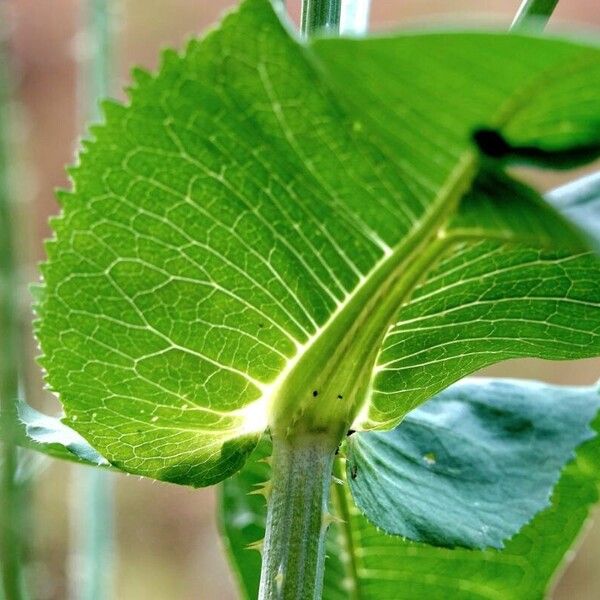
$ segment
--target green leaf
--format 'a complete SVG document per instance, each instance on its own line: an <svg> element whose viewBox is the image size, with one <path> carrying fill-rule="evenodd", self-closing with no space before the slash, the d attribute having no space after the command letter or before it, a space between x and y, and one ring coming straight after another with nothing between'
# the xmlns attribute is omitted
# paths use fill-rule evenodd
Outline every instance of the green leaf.
<svg viewBox="0 0 600 600"><path fill-rule="evenodd" d="M371 402L353 427L385 429L399 423L398 409L410 410L463 376L489 364L510 358L529 356L559 360L572 358L588 351L597 355L600 329L596 283L600 277L597 258L585 253L540 251L518 245L519 240L527 244L527 236L536 237L538 246L559 246L574 225L587 237L589 247L600 250L600 231L596 225L600 207L600 177L592 175L552 191L543 200L532 190L494 170L482 169L472 189L463 199L461 209L448 223L448 235L464 240L447 259L443 260L415 290L410 301L398 312L397 321L386 337L372 381ZM562 218L552 213L550 206L559 211ZM476 241L496 238L498 243ZM474 193L480 188L488 195Z"/></svg>
<svg viewBox="0 0 600 600"><path fill-rule="evenodd" d="M464 260L464 232L451 233L460 203L480 171L481 159L471 135L480 126L508 132L526 109L539 126L533 131L522 121L523 144L531 138L561 152L576 150L600 118L589 99L600 100L600 50L571 42L494 34L436 33L357 41L332 39L306 46L291 38L266 0L248 0L203 41L192 41L182 55L167 51L157 76L137 71L129 105L105 104L106 123L93 129L94 140L85 142L79 165L72 170L73 192L60 195L64 214L52 223L57 237L48 246L37 328L50 387L59 394L70 424L119 469L177 483L207 486L239 470L268 424L275 431L320 428L339 438L362 406L371 426L395 423L409 408L480 365L476 359L448 369L419 367L426 381L439 382L407 401L395 392L382 400L390 385L378 376L372 398L369 386L382 341L421 276L445 253ZM513 354L568 358L598 355L599 291L588 284L600 275L598 264L588 257L571 257L580 239L524 187L506 184L537 225L524 237L505 228L515 225L504 214L502 240L542 248L556 234L564 256L545 255L538 271L537 250L503 250L481 266L477 281L517 255L530 265L535 281L551 277L553 300L535 305L545 333L537 346L522 340L519 330L497 329L511 344L505 356L481 347L488 361ZM503 210L494 192L477 181L468 201ZM573 319L583 330L575 341L563 328L547 327L546 321ZM535 285L518 291L515 311L521 313ZM558 123L577 133L554 144ZM496 226L492 224L468 233L478 240ZM514 281L495 295L513 296ZM386 345L385 360L399 359Z"/></svg>
<svg viewBox="0 0 600 600"><path fill-rule="evenodd" d="M414 168L411 179L426 181L433 176L423 169L432 158L419 150L427 148L437 157L436 169L441 175L457 167L461 153L479 130L494 131L512 146L525 147L564 158L571 149L575 155L585 149L599 151L600 117L597 98L591 89L600 74L597 45L588 47L574 45L563 40L522 35L494 35L466 32L456 36L442 32L419 35L411 34L355 40L324 39L316 41L313 46L320 59L329 67L328 75L343 102L361 113L364 131L374 132L389 150L410 142L415 149L404 160ZM463 138L462 123L470 122L470 138ZM399 85L401 80L410 80L410 85ZM449 69L448 64L460 65L459 69ZM451 146L445 146L443 140L451 141Z"/></svg>
<svg viewBox="0 0 600 600"><path fill-rule="evenodd" d="M600 438L596 437L582 445L577 451L576 459L565 468L553 493L551 506L540 513L505 545L505 549L476 551L459 548L452 549L435 547L404 540L400 537L387 535L368 522L354 505L347 485L332 484L333 511L341 521L333 521L328 536L328 557L326 562L324 600L398 600L418 598L464 600L479 598L495 598L503 600L538 600L545 596L566 554L578 537L589 515L591 506L598 501L598 483L600 479ZM264 464L250 460L242 471L222 484L220 500L221 523L227 525L223 531L230 561L241 581L242 598L256 599L258 584L257 566L261 556L254 550L248 550L263 536L266 507L263 498L247 494L268 477ZM570 396L577 393L573 388L561 388ZM600 418L595 418L594 429L597 433L600 428ZM261 448L261 458L269 449Z"/></svg>
<svg viewBox="0 0 600 600"><path fill-rule="evenodd" d="M18 441L20 445L53 457L77 462L94 466L109 466L108 461L103 457L78 433L64 424L60 419L46 415L34 409L22 400L18 405L18 411L20 435Z"/></svg>
<svg viewBox="0 0 600 600"><path fill-rule="evenodd" d="M600 254L600 171L558 188L547 195L548 201L558 210L586 233L591 246Z"/></svg>
<svg viewBox="0 0 600 600"><path fill-rule="evenodd" d="M591 175L552 191L542 200L533 191L495 171L484 169L477 178L473 191L465 195L460 210L449 223L449 234L465 240L450 258L440 262L435 270L413 293L412 301L399 311L397 322L386 338L375 373L370 410L369 421L361 423L364 427L385 428L398 422L398 406L404 404L409 410L458 379L457 373L466 374L498 361L514 357L529 356L559 360L577 356L583 350L597 354L600 328L595 282L599 281L598 261L595 257L564 252L537 251L521 247L479 242L484 238L526 243L528 235L537 237L537 245L560 246L565 231L574 225L587 236L589 246L600 251L600 175ZM555 208L572 226L551 213L550 206ZM487 191L486 195L474 193L480 188ZM434 378L430 368L438 369ZM549 218L540 219L545 211Z"/></svg>
<svg viewBox="0 0 600 600"><path fill-rule="evenodd" d="M350 437L347 444L347 474L353 498L363 514L383 531L433 545L479 548L491 547L502 548L504 541L516 533L549 503L551 492L565 463L574 457L574 449L593 435L589 425L600 408L600 392L595 388L561 388L540 383L505 380L474 380L459 382L410 413L396 429L388 432L359 433Z"/></svg>
<svg viewBox="0 0 600 600"><path fill-rule="evenodd" d="M575 211L566 218L567 213L544 198L530 188L510 178L500 171L484 167L478 174L470 191L465 194L461 202L460 210L450 219L444 234L456 240L467 241L480 241L485 239L516 243L521 245L530 244L536 247L573 249L578 248L584 250L589 249L590 244L582 244L580 229L570 221L577 217L581 209Z"/></svg>
<svg viewBox="0 0 600 600"><path fill-rule="evenodd" d="M423 284L416 289L410 302L399 311L396 322L386 337L373 382L372 398L366 427L383 428L400 421L399 408L408 411L468 373L498 361L525 356L559 360L598 354L600 341L600 313L597 297L599 271L596 256L516 248L485 242L476 244L466 243L438 265Z"/></svg>

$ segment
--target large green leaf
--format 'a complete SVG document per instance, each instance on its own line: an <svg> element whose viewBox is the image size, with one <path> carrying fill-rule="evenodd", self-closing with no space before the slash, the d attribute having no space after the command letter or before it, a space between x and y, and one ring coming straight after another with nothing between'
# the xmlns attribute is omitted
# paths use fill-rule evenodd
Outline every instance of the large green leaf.
<svg viewBox="0 0 600 600"><path fill-rule="evenodd" d="M552 503L508 542L503 550L474 551L460 548L450 549L423 545L387 535L368 522L354 505L346 482L332 485L332 504L336 518L329 529L323 600L397 600L418 598L464 600L486 599L509 600L538 600L545 596L565 555L580 533L589 513L591 505L597 502L600 477L600 439L596 437L579 448L575 460L566 467L552 496ZM261 487L269 474L265 463L250 459L243 471L221 484L220 519L230 561L239 579L242 596L249 599L257 598L260 557L255 548L264 533L266 507L263 497L248 494ZM412 482L416 491L428 482L422 475ZM454 522L452 503L447 499L446 515ZM580 392L575 389L561 388L572 400ZM259 448L258 459L268 454L268 448ZM600 417L593 422L595 432L600 429ZM553 393L552 404L560 404L558 395ZM495 511L487 517L494 521L500 511ZM442 397L450 398L451 388ZM453 434L461 434L458 426ZM414 412L426 410L423 406Z"/></svg>
<svg viewBox="0 0 600 600"><path fill-rule="evenodd" d="M85 143L79 165L72 170L73 192L60 195L64 214L52 223L57 236L49 245L37 330L50 386L59 393L70 424L117 468L169 481L203 486L221 480L241 467L264 428L321 427L339 436L362 406L369 427L391 425L418 402L484 363L520 354L569 359L600 353L597 279L600 269L592 257L568 254L581 246L577 236L529 190L494 172L499 188L478 176L482 160L472 134L479 127L493 128L514 141L564 153L587 144L600 119L600 50L571 42L494 34L435 33L368 40L324 40L307 47L290 37L266 0L248 0L203 41L192 41L182 56L167 51L157 76L138 71L129 106L106 104L106 124L93 129L95 140ZM510 346L498 353L493 336L475 349L481 356L441 367L432 360L418 363L419 382L410 373L401 386L383 365L370 394L370 379L383 337L423 273L450 249L454 252L444 268L462 281L461 270L476 252L478 269L472 290L459 290L462 301L489 293L511 312L542 323L524 336L502 313L491 313L494 332ZM471 245L489 237L544 248L556 237L562 253ZM382 365L401 359L391 339L415 317L409 304L386 342ZM417 303L446 287L446 277L438 270L418 293ZM507 192L534 226L526 228L509 216L501 199ZM426 332L404 351L411 357L433 342ZM497 281L492 273L514 263L517 280ZM468 213L480 204L486 222L474 225ZM464 218L455 216L462 197L470 190ZM407 388L418 386L425 391L406 397ZM553 326L568 320L578 328Z"/></svg>
<svg viewBox="0 0 600 600"><path fill-rule="evenodd" d="M90 464L100 464L105 461L83 438L57 418L43 414L21 401L18 406L20 435L18 441L20 445L54 457L80 461ZM592 245L600 243L600 231L597 231L595 218L600 198L600 174L594 174L552 191L546 196L546 200L563 212L569 212L571 217L582 229L587 230ZM501 221L497 223L497 227L489 231L490 235L505 231L515 231L522 225L525 231L530 229L531 222L526 219L519 222L519 206L513 202L515 195L511 194L506 196L506 207L501 208L502 212L491 209L490 214L497 218L505 214L512 221L508 227L504 227ZM467 224L472 210L469 208L460 215ZM472 216L474 225L477 213L473 211ZM469 205L469 196L462 202ZM488 175L497 179L499 174ZM506 178L502 178L503 185L507 184ZM517 185L514 181L511 186Z"/></svg>
<svg viewBox="0 0 600 600"><path fill-rule="evenodd" d="M356 504L367 518L385 532L433 545L479 548L499 547L549 504L550 495L563 467L574 455L575 448L593 435L589 425L600 408L600 394L597 388L562 388L538 383L503 380L465 380L454 385L409 414L397 428L388 432L369 432L353 435L347 442L347 473L351 492Z"/></svg>

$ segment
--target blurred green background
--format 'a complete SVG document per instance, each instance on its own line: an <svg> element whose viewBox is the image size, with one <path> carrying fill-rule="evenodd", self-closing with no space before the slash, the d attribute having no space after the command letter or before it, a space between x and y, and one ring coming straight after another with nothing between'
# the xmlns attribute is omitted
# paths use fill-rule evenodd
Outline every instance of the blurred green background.
<svg viewBox="0 0 600 600"><path fill-rule="evenodd" d="M6 0L8 44L14 83L15 117L13 152L18 212L16 222L23 282L37 280L36 263L43 255L43 240L49 236L47 218L58 211L52 189L66 184L64 165L72 162L79 135L77 70L84 67L91 48L82 28L84 0ZM215 489L193 490L116 474L116 532L114 598L121 600L225 600L237 597L217 536L214 514ZM30 493L33 510L27 570L34 600L64 600L71 597L69 574L78 557L71 552L72 518L78 508L70 493L83 468L44 461L35 465L36 474ZM114 0L115 91L126 87L131 66L156 67L160 47L180 47L189 36L201 33L235 2L226 0ZM507 28L520 0L372 0L371 30L385 30L422 26L426 23L478 24L484 22ZM595 600L600 597L600 518L590 526L576 556L559 579L552 597L558 600ZM534 361L511 361L487 370L488 374L535 378L557 383L583 384L596 382L600 373L600 360L565 364ZM550 29L600 30L600 0L561 0ZM57 400L43 391L40 373L34 362L35 346L27 324L25 334L30 346L25 387L31 404L51 413L59 410ZM564 181L564 176L529 173L544 190ZM28 323L30 299L24 284L21 298ZM297 21L300 0L288 2L290 12Z"/></svg>

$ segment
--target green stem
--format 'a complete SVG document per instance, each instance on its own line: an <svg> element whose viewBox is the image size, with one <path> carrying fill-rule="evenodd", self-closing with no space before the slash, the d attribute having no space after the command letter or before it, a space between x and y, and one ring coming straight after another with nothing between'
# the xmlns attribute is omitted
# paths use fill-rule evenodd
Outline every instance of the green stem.
<svg viewBox="0 0 600 600"><path fill-rule="evenodd" d="M344 483L333 482L333 502L336 514L341 519L341 523L337 526L340 531L341 544L345 551L340 557L345 569L348 584L346 588L347 596L347 600L359 600L361 596L360 585L360 579L358 573L358 553L354 538L351 510L348 500L348 494L347 489L348 484L345 480L344 460L339 456L334 465L334 473L337 480Z"/></svg>
<svg viewBox="0 0 600 600"><path fill-rule="evenodd" d="M74 552L70 560L71 596L74 600L99 600L113 598L112 584L113 528L113 506L114 496L112 474L98 469L83 467L74 472L72 513Z"/></svg>
<svg viewBox="0 0 600 600"><path fill-rule="evenodd" d="M304 37L309 38L315 35L338 35L340 31L341 8L342 0L303 0L302 4L301 25L301 32Z"/></svg>
<svg viewBox="0 0 600 600"><path fill-rule="evenodd" d="M86 20L89 37L89 44L93 51L90 61L89 69L85 69L80 79L82 86L81 92L82 100L82 115L85 120L96 120L100 118L99 101L110 95L113 65L111 46L111 0L89 0Z"/></svg>
<svg viewBox="0 0 600 600"><path fill-rule="evenodd" d="M259 600L316 600L321 598L325 559L324 542L328 523L326 518L329 492L332 476L333 459L336 445L331 438L320 435L308 435L292 438L274 438L273 445L271 492L268 504L268 511L259 596Z"/></svg>
<svg viewBox="0 0 600 600"><path fill-rule="evenodd" d="M365 34L368 29L370 6L370 0L343 0L341 11L340 28L342 34L359 36Z"/></svg>
<svg viewBox="0 0 600 600"><path fill-rule="evenodd" d="M102 600L114 597L112 590L113 556L113 500L114 496L113 475L97 469L74 467L72 498L73 552L71 570L71 597L78 600ZM111 41L111 0L88 0L85 12L85 26L88 36L88 46L94 51L86 63L81 64L80 86L79 90L82 122L100 119L99 101L110 93L112 66Z"/></svg>
<svg viewBox="0 0 600 600"><path fill-rule="evenodd" d="M558 3L558 0L523 0L523 1L514 19L510 29L515 31L524 29L529 30L543 30Z"/></svg>
<svg viewBox="0 0 600 600"><path fill-rule="evenodd" d="M14 220L10 201L7 177L7 136L8 124L7 111L8 99L6 62L3 51L0 56L0 329L1 335L0 362L0 432L2 443L1 469L2 469L0 500L0 542L3 591L6 600L19 600L25 596L21 571L22 545L21 533L24 525L24 518L17 475L18 458L16 442L17 436L17 402L19 390L19 374L20 338L18 308L18 280L14 246ZM4 49L0 38L0 50Z"/></svg>
<svg viewBox="0 0 600 600"><path fill-rule="evenodd" d="M336 433L327 435L312 432L289 436L276 432L274 436L271 477L271 493L269 499L259 595L259 600L317 600L321 599L325 564L325 537L328 525L328 505L335 451L338 443ZM339 35L342 12L342 0L302 0L301 32L307 38L318 34ZM345 32L361 34L367 30L369 0L346 0L344 4Z"/></svg>

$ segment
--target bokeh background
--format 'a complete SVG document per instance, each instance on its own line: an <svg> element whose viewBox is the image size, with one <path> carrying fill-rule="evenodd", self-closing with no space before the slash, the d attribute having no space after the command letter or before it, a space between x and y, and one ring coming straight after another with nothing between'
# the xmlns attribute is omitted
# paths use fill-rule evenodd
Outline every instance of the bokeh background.
<svg viewBox="0 0 600 600"><path fill-rule="evenodd" d="M77 73L84 69L90 41L83 31L85 0L4 0L8 49L13 80L15 124L11 152L14 159L19 253L23 283L37 279L36 264L43 256L43 240L49 236L47 218L58 211L53 189L67 184L63 165L72 162L81 132ZM233 582L224 559L215 524L215 489L193 490L115 474L116 499L113 598L120 600L226 600L236 598ZM78 558L72 555L73 522L77 509L76 489L84 468L45 461L35 466L36 475L29 493L32 511L27 570L34 600L73 600L69 571ZM181 47L188 37L199 34L218 19L234 0L114 0L114 95L121 97L132 65L156 68L160 48L167 46ZM372 0L371 30L390 30L445 23L490 23L507 28L520 0ZM553 593L554 600L595 600L600 597L600 519L596 519L582 540L576 557L566 568ZM553 363L537 361L512 361L487 370L488 374L535 378L557 383L588 384L599 379L600 361ZM600 0L561 0L550 28L600 32ZM35 346L28 331L30 300L24 284L22 296L26 338L29 342L25 388L31 404L47 411L59 411L56 400L44 392L38 368L34 364ZM562 182L556 175L529 174L544 190ZM287 2L291 14L297 21L300 1Z"/></svg>

